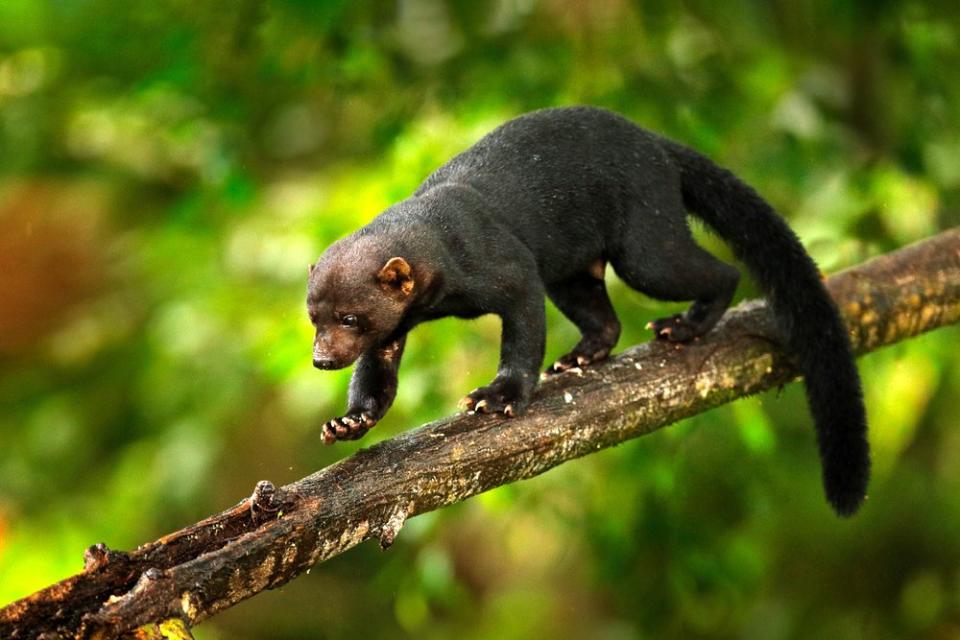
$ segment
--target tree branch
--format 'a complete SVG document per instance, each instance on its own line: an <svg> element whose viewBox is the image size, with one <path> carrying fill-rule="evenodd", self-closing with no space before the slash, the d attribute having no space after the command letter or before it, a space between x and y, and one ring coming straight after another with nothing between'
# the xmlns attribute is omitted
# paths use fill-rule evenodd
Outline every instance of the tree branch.
<svg viewBox="0 0 960 640"><path fill-rule="evenodd" d="M501 485L540 474L560 463L647 433L722 404L794 380L797 371L777 349L776 334L763 301L749 301L728 312L720 325L700 342L679 348L657 341L633 347L602 365L544 381L527 415L511 420L481 415L456 415L399 435L279 490L261 482L252 496L231 509L145 545L127 555L98 545L87 550L85 571L0 610L0 638L114 638L130 634L143 625L179 618L191 626L267 588L277 588L315 565L372 537L389 547L407 518L448 505ZM960 320L960 230L955 229L829 278L827 286L846 316L857 353L863 353Z"/></svg>

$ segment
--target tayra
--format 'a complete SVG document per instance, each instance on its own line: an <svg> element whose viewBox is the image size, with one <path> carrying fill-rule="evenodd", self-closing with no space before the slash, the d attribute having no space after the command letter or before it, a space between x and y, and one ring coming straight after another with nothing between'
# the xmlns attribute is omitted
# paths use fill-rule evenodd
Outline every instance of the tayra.
<svg viewBox="0 0 960 640"><path fill-rule="evenodd" d="M502 318L502 343L498 373L490 384L472 391L463 401L468 410L520 415L530 402L545 351L545 295L581 330L582 340L547 370L551 373L604 360L617 341L621 329L602 279L606 262L631 287L656 299L694 302L687 312L651 323L659 339L686 343L712 329L731 301L740 274L695 244L685 218L689 210L728 242L767 295L785 344L805 377L808 399L816 426L827 498L839 514L852 514L864 499L870 466L860 382L845 327L821 280L816 266L788 226L754 190L698 152L642 129L617 114L591 107L543 109L506 122L431 174L412 196L387 209L366 226L331 246L310 269L307 304L316 332L313 353L315 367L334 370L357 362L350 385L348 412L324 425L325 441L359 438L384 415L396 395L398 370L407 332L421 322L448 316L470 318L492 313Z"/></svg>

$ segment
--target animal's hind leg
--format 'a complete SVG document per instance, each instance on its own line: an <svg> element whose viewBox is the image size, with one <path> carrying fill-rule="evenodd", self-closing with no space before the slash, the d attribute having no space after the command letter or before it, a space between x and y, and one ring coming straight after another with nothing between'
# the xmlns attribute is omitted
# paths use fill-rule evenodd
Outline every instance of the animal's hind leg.
<svg viewBox="0 0 960 640"><path fill-rule="evenodd" d="M657 338L677 342L687 342L708 332L720 319L733 297L739 278L739 273L735 268L717 259L694 242L684 225L665 234L662 229L652 237L636 238L637 242L631 242L630 236L624 238L621 248L611 261L617 273L630 286L653 298L672 301L694 300L693 305L684 313L656 320L650 324Z"/></svg>
<svg viewBox="0 0 960 640"><path fill-rule="evenodd" d="M574 367L582 367L606 358L617 341L620 333L620 324L608 297L603 277L604 262L598 259L588 271L547 287L548 296L556 305L581 331L582 338L574 348L555 362L546 370L546 374L555 374Z"/></svg>

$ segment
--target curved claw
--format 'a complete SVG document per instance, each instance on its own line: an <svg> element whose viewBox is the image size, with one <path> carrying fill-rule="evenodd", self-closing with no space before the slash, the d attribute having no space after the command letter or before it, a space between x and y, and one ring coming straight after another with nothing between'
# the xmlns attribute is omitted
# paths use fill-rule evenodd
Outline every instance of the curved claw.
<svg viewBox="0 0 960 640"><path fill-rule="evenodd" d="M322 438L325 445L331 445L335 443L337 439L335 431L333 425L333 421L328 421L330 422L325 423L323 427Z"/></svg>
<svg viewBox="0 0 960 640"><path fill-rule="evenodd" d="M558 360L551 365L551 370L556 373L561 373L569 369L572 366L562 360Z"/></svg>
<svg viewBox="0 0 960 640"><path fill-rule="evenodd" d="M569 354L557 360L544 371L540 378L544 379L552 375L556 375L567 371L578 366L570 360Z"/></svg>

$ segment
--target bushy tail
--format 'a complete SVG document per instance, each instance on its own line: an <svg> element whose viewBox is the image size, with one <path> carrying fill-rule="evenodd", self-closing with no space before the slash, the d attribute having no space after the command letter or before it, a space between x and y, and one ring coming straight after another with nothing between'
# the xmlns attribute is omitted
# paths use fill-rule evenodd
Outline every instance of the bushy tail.
<svg viewBox="0 0 960 640"><path fill-rule="evenodd" d="M805 379L808 401L816 428L827 498L839 515L848 516L857 510L865 497L870 468L866 418L859 378L846 329L835 305L824 287L815 264L784 220L749 186L696 151L670 141L664 141L664 146L680 168L684 204L730 244L735 254L747 267L767 297L778 324L786 339L787 350L796 360Z"/></svg>

